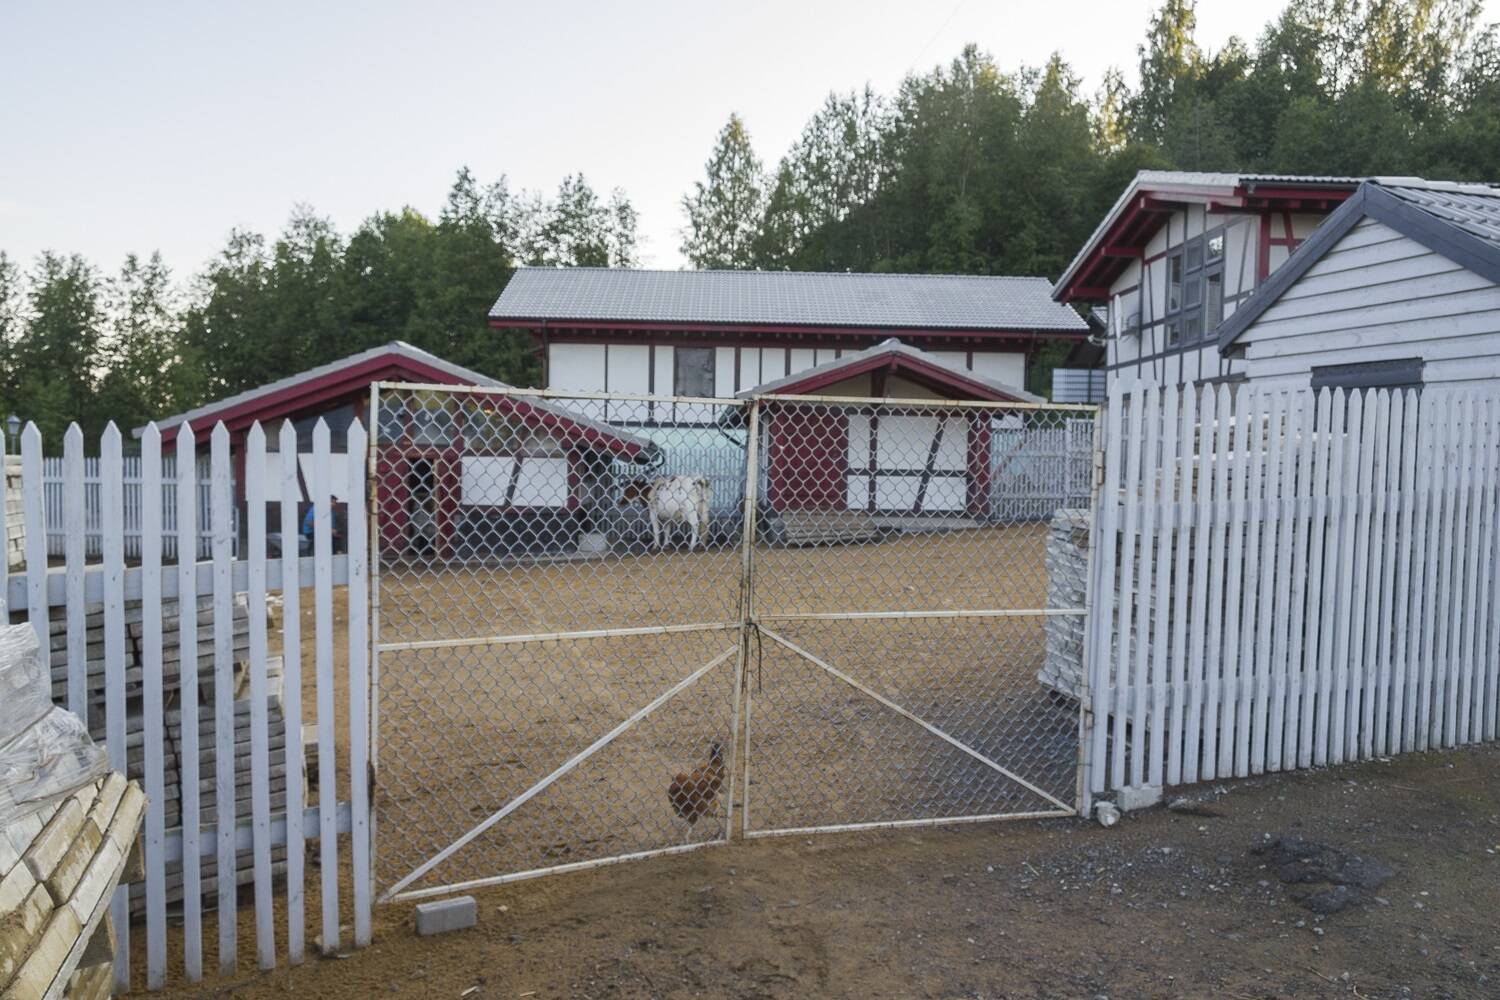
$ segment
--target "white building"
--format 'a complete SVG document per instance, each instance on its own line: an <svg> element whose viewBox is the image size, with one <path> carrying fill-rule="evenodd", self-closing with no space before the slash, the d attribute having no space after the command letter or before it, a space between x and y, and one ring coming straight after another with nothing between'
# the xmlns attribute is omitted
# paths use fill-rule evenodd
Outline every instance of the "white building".
<svg viewBox="0 0 1500 1000"><path fill-rule="evenodd" d="M1143 171L1131 182L1052 289L1055 301L1107 307L1103 366L1111 378L1123 376L1164 385L1198 384L1236 379L1245 371L1235 351L1219 352L1218 327L1282 265L1330 212L1353 193L1360 181L1352 178L1154 171Z"/></svg>
<svg viewBox="0 0 1500 1000"><path fill-rule="evenodd" d="M1221 329L1218 349L1236 362L1249 381L1300 387L1403 387L1438 384L1460 386L1494 385L1500 374L1500 187L1406 179L1365 182Z"/></svg>
<svg viewBox="0 0 1500 1000"><path fill-rule="evenodd" d="M543 367L543 385L552 389L668 396L727 398L871 347L894 336L945 364L995 383L1025 390L1030 359L1037 347L1050 340L1082 340L1089 328L1075 309L1051 299L1049 282L1041 278L976 276L736 271L665 271L582 268L521 268L514 274L489 314L492 327L526 330L534 337ZM648 404L617 404L611 420L646 423L671 420ZM877 380L874 395L886 395Z"/></svg>

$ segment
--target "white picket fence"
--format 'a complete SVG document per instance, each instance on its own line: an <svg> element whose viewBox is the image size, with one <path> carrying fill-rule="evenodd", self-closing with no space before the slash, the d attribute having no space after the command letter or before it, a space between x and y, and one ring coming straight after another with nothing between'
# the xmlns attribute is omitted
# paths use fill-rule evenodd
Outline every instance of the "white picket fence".
<svg viewBox="0 0 1500 1000"><path fill-rule="evenodd" d="M1155 388L1112 393L1106 417L1104 477L1092 553L1092 610L1088 648L1092 734L1086 750L1090 794L1127 786L1178 784L1322 765L1495 738L1500 688L1500 538L1500 395L1436 391L1295 391L1223 386L1198 392Z"/></svg>
<svg viewBox="0 0 1500 1000"><path fill-rule="evenodd" d="M70 524L70 508L81 508L83 529L81 535L85 558L102 558L103 552L102 482L99 456L84 457L83 435L76 428L65 437L63 455L43 458L42 469L47 525L47 550L49 557L65 557L71 534L64 526ZM143 509L141 455L124 455L122 484L124 548L125 559L132 560L140 558ZM163 494L161 502L163 558L175 560L178 541L175 455L168 453L162 457ZM211 482L207 455L197 460L198 475L196 524L209 525ZM198 532L197 558L211 557L212 534L206 528ZM234 537L234 553L238 555L238 531Z"/></svg>
<svg viewBox="0 0 1500 1000"><path fill-rule="evenodd" d="M245 467L247 558L235 559L236 522L229 433L216 426L208 449L209 498L201 507L194 435L185 427L177 436L174 462L153 426L142 438L139 468L139 565L126 568L126 468L120 432L112 423L102 437L97 463L100 561L87 559L82 437L74 427L65 440L62 516L64 566L47 569L51 513L45 498L42 435L28 424L21 441L26 568L15 575L0 564L0 592L13 618L25 613L48 650L53 620L66 622L67 706L86 712L89 645L102 642L105 692L105 741L113 767L127 769L126 714L143 726L144 771L148 805L144 827L146 987L165 986L170 942L191 981L202 979L205 929L199 863L217 858L216 957L221 974L237 968L237 853L252 852L256 965L272 969L281 951L295 964L306 955L306 851L317 841L321 946L325 953L339 949L341 892L352 901L353 944L363 947L371 938L369 782L369 646L365 463L331 464L328 429L320 420L314 432L309 500L315 504L313 556L266 556L267 503L279 503L282 524L295 524L302 491L298 477L295 430L288 421L281 430L279 480L267 473L265 436L257 424L248 435ZM215 742L213 784L198 774L200 726L181 724L180 764L181 828L167 830L164 793L163 602L180 596L212 598L213 705L198 704L198 623L192 614L181 614L178 670L183 717L190 711ZM248 603L249 765L250 815L236 816L236 765L247 751L236 745L234 603L241 594ZM281 591L284 747L270 748L267 687L270 636L265 611L270 591ZM315 677L318 793L316 806L303 808L303 670ZM131 979L127 889L113 900L117 988L126 989ZM333 555L331 540L334 494L347 496L347 555ZM168 922L166 871L182 861L181 924ZM347 672L346 747L336 746L336 672ZM303 664L302 590L311 589L315 633L311 663ZM285 773L287 809L273 814L269 789L273 768ZM196 552L203 536L210 538L209 559L164 565L163 552ZM199 781L215 790L216 823L200 822ZM334 587L347 587L347 623L335 625ZM126 677L126 642L137 643L141 677ZM85 633L85 615L102 607L103 638ZM349 429L349 453L364 455L365 431L357 424ZM285 851L285 877L279 888L273 879L272 848ZM349 884L340 885L340 838L350 851ZM335 663L335 631L346 630L347 662ZM126 607L139 601L139 632L127 632ZM275 913L278 906L286 913L286 940L275 940ZM127 681L140 698L126 706ZM331 476L346 468L347 483L332 483Z"/></svg>

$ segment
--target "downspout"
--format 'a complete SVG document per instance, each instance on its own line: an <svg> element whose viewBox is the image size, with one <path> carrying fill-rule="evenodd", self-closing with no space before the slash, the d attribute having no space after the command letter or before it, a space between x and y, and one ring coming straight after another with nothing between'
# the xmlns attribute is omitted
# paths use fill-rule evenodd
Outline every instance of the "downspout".
<svg viewBox="0 0 1500 1000"><path fill-rule="evenodd" d="M542 373L542 388L550 388L550 348L547 321L543 319L541 325L541 351Z"/></svg>

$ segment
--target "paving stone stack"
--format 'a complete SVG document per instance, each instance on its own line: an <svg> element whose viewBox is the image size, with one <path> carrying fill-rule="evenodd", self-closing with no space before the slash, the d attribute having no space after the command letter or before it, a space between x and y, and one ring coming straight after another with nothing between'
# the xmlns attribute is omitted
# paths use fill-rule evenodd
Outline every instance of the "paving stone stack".
<svg viewBox="0 0 1500 1000"><path fill-rule="evenodd" d="M24 563L25 527L21 489L21 468L20 457L7 455L4 461L4 508L0 515L4 517L6 528L4 557L11 572L20 569Z"/></svg>
<svg viewBox="0 0 1500 1000"><path fill-rule="evenodd" d="M215 737L215 704L216 690L213 597L197 597L197 706L184 706L181 686L183 655L178 600L164 599L162 610L164 815L170 833L182 825L183 722L197 716L198 750L199 824L217 825L217 743ZM245 595L235 596L230 641L234 661L235 755L235 822L248 821L252 808L251 788L249 670L249 611ZM145 783L144 657L142 604L130 601L124 611L126 639L124 643L127 777ZM84 621L87 721L93 739L103 742L106 728L103 606L89 606ZM285 721L282 712L282 659L268 658L268 744L270 751L270 806L273 813L286 812ZM49 625L52 698L60 705L68 702L68 660L67 623L56 609ZM206 907L214 906L217 894L217 855L201 857L201 886ZM174 907L182 902L182 867L174 861L166 869L167 902ZM236 883L245 885L253 880L253 855L247 851L237 855ZM131 885L132 914L143 915L145 907L145 885ZM273 852L274 874L284 875L284 854L279 847Z"/></svg>
<svg viewBox="0 0 1500 1000"><path fill-rule="evenodd" d="M1047 609L1087 607L1087 583L1090 541L1090 515L1088 509L1060 509L1052 516L1046 541L1045 563L1048 574ZM1083 615L1049 615L1045 622L1045 657L1038 678L1045 686L1076 699L1081 693L1086 620Z"/></svg>
<svg viewBox="0 0 1500 1000"><path fill-rule="evenodd" d="M85 785L61 801L6 824L0 832L0 987L6 1000L39 1000L54 997L99 1000L110 997L113 985L114 930L109 919L109 902L117 885L140 868L137 837L144 813L145 797L138 783L116 773Z"/></svg>

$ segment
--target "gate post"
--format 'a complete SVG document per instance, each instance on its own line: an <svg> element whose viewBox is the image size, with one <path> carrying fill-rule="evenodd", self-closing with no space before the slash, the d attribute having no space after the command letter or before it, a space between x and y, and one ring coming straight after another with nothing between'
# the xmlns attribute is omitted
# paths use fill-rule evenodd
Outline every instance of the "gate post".
<svg viewBox="0 0 1500 1000"><path fill-rule="evenodd" d="M756 628L753 603L754 557L758 508L760 399L752 398L747 402L746 435L745 486L742 518L739 616L739 646L736 662L733 698L732 731L733 764L730 771L726 838L732 840L736 835L734 805L737 778L743 773L742 802L739 835L743 836L748 813L749 769L749 716L747 670L751 634ZM741 716L744 711L744 734L741 738Z"/></svg>
<svg viewBox="0 0 1500 1000"><path fill-rule="evenodd" d="M368 757L367 761L369 790L368 808L369 882L373 893L378 894L376 854L377 818L376 797L379 793L379 708L380 592L381 570L380 541L381 537L379 480L380 396L381 382L371 383L371 391L368 442L365 468L368 511L368 545L369 655L368 702L369 706Z"/></svg>
<svg viewBox="0 0 1500 1000"><path fill-rule="evenodd" d="M1098 660L1094 653L1094 607L1097 588L1102 585L1100 559L1099 506L1106 475L1102 428L1105 421L1114 417L1106 403L1095 409L1090 476L1089 557L1084 598L1084 638L1080 668L1079 705L1079 729L1075 803L1081 817L1088 818L1092 811L1091 769L1094 728L1098 723L1092 708L1094 682L1093 671Z"/></svg>

